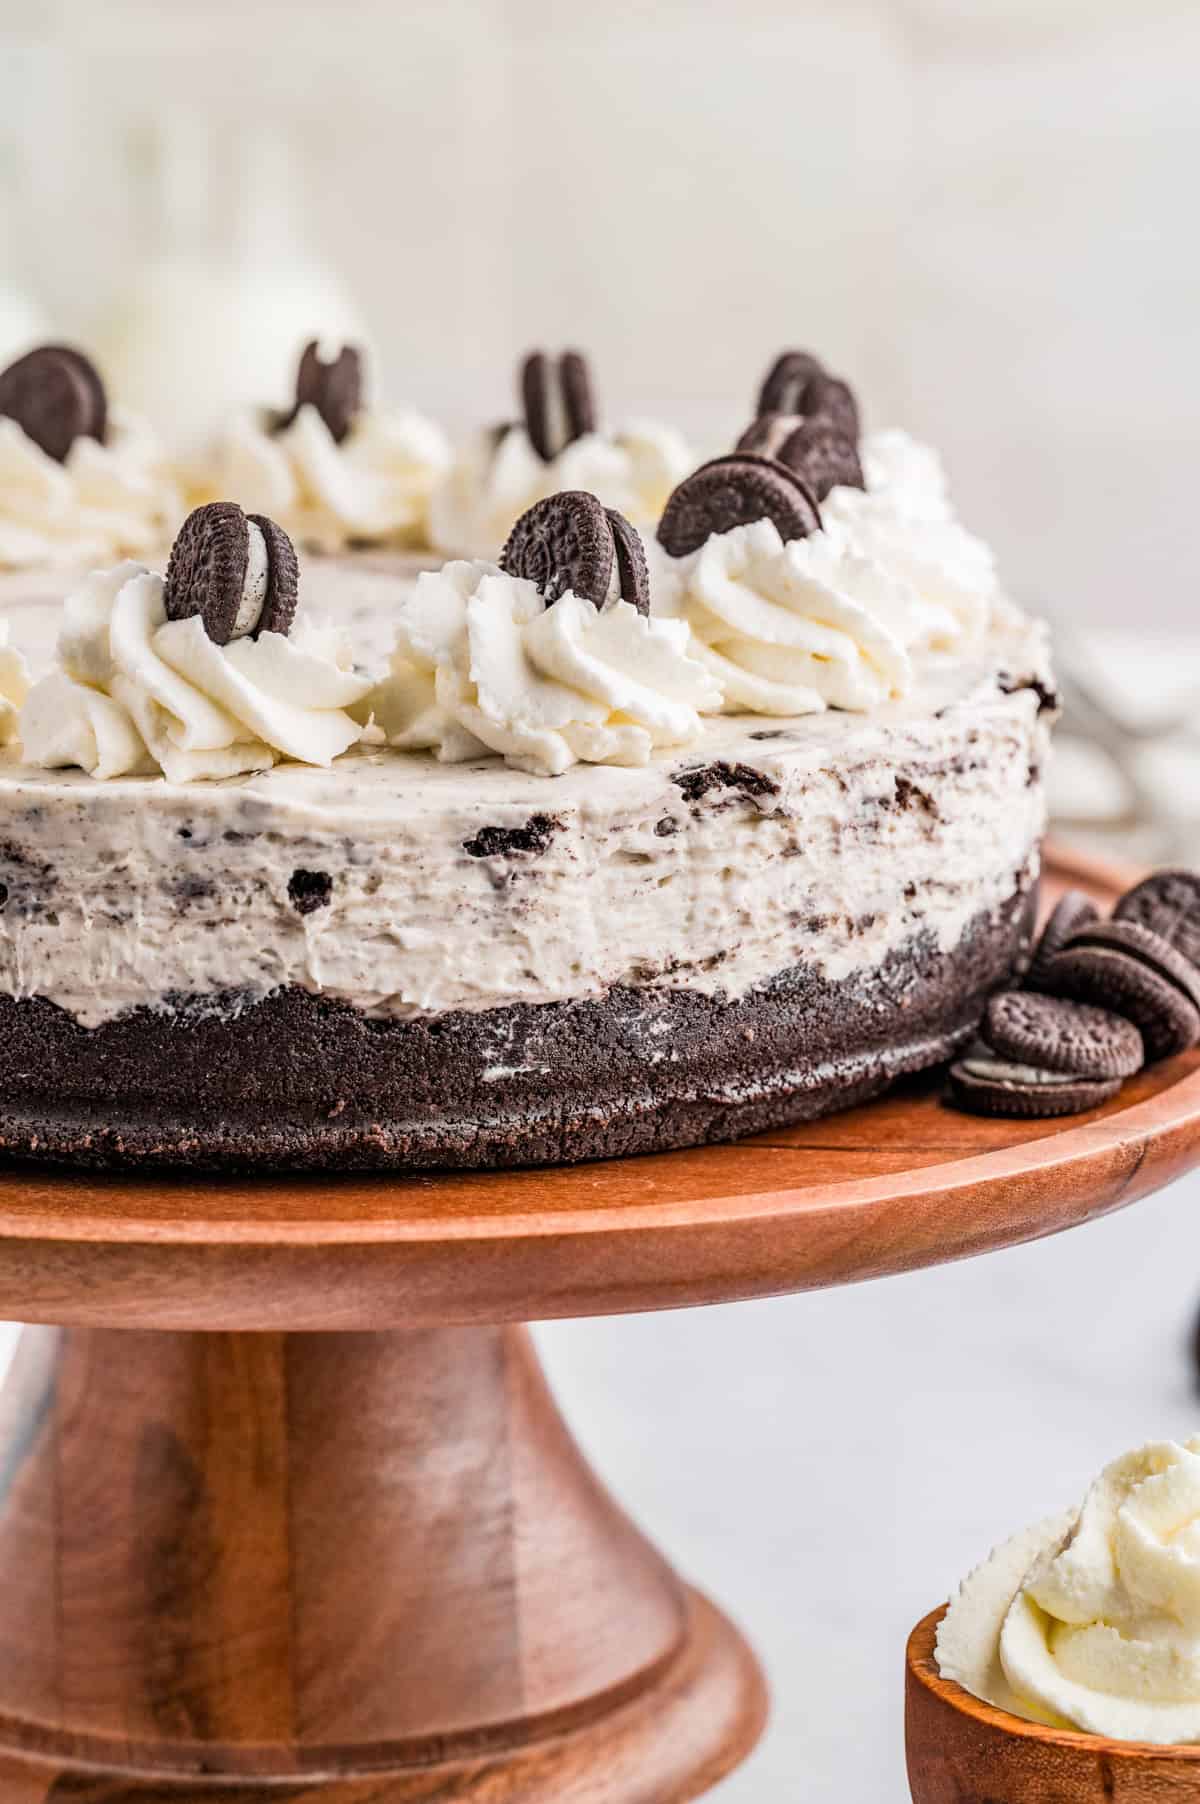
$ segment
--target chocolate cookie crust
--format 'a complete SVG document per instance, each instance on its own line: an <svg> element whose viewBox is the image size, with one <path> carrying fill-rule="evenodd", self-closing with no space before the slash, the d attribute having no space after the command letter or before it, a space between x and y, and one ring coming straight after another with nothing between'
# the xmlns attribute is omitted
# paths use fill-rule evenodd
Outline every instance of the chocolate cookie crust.
<svg viewBox="0 0 1200 1804"><path fill-rule="evenodd" d="M137 1009L90 1031L46 999L0 999L0 1024L10 1075L0 1102L0 1155L107 1169L141 1166L296 1171L505 1167L591 1159L719 1141L824 1114L879 1094L898 1077L946 1060L971 1036L990 995L1028 947L1035 888L1018 872L1008 902L976 917L953 950L942 951L927 933L911 938L871 971L833 982L799 962L733 1002L687 989L619 987L599 999L407 1019L377 1018L293 987L248 1007L240 996L175 999L172 1010ZM667 1044L675 1056L656 1060L648 1053Z"/></svg>

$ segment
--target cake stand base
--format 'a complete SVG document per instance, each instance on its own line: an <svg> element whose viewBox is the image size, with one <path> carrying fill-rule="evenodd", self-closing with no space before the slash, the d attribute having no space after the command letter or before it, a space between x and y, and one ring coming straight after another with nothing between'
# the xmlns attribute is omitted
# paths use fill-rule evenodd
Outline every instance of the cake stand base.
<svg viewBox="0 0 1200 1804"><path fill-rule="evenodd" d="M675 1574L603 1491L559 1417L524 1329L469 1327L346 1333L161 1332L43 1327L24 1331L0 1401L0 1799L159 1798L301 1796L486 1804L672 1804L715 1784L754 1744L766 1714L762 1674L734 1628Z"/></svg>

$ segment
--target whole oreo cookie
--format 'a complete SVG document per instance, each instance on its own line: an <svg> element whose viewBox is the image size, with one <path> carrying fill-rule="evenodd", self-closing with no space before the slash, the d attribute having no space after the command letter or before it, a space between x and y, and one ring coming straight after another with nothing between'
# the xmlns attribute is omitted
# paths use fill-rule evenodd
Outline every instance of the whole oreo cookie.
<svg viewBox="0 0 1200 1804"><path fill-rule="evenodd" d="M61 344L44 345L22 356L0 373L0 414L14 419L26 434L48 457L63 463L77 437L90 437L103 442L107 420L107 403L104 385L95 366L82 353Z"/></svg>
<svg viewBox="0 0 1200 1804"><path fill-rule="evenodd" d="M553 461L570 443L596 429L596 410L589 363L580 351L569 350L556 362L538 349L526 355L521 365L519 385L526 432L537 455L545 462Z"/></svg>
<svg viewBox="0 0 1200 1804"><path fill-rule="evenodd" d="M1200 874L1186 869L1167 869L1155 873L1131 889L1116 905L1113 918L1118 921L1131 921L1152 931L1167 941L1192 963L1200 967Z"/></svg>
<svg viewBox="0 0 1200 1804"><path fill-rule="evenodd" d="M606 509L606 516L612 533L621 598L634 606L640 614L648 616L650 612L650 588L648 564L640 535L627 519L614 509Z"/></svg>
<svg viewBox="0 0 1200 1804"><path fill-rule="evenodd" d="M614 533L602 504L595 496L584 491L564 491L540 501L517 520L501 553L500 566L508 574L533 581L549 607L569 590L602 608L608 596L616 554Z"/></svg>
<svg viewBox="0 0 1200 1804"><path fill-rule="evenodd" d="M1085 924L1073 933L1067 943L1070 948L1088 946L1120 951L1139 959L1182 990L1200 1010L1200 969L1160 935L1134 920L1113 919Z"/></svg>
<svg viewBox="0 0 1200 1804"><path fill-rule="evenodd" d="M1031 1119L1059 1117L1083 1112L1099 1106L1119 1094L1121 1078L1103 1080L1069 1079L1047 1082L1024 1078L998 1061L990 1072L986 1061L970 1060L973 1069L968 1069L967 1061L959 1060L950 1069L950 1097L957 1105L972 1112L988 1116Z"/></svg>
<svg viewBox="0 0 1200 1804"><path fill-rule="evenodd" d="M1200 1038L1200 1011L1184 991L1141 960L1125 951L1100 947L1070 946L1049 961L1045 982L1049 992L1118 1013L1134 1023L1141 1033L1148 1062L1165 1058L1188 1049Z"/></svg>
<svg viewBox="0 0 1200 1804"><path fill-rule="evenodd" d="M981 1029L984 1040L1000 1058L1011 1063L1096 1081L1133 1076L1144 1064L1143 1042L1136 1026L1129 1020L1100 1008L1055 996L1011 990L991 997Z"/></svg>
<svg viewBox="0 0 1200 1804"><path fill-rule="evenodd" d="M262 532L268 557L263 599L254 623L245 636L257 637L262 631L288 632L295 611L298 582L298 563L288 535L274 522L262 515L246 516L235 502L212 502L196 509L183 522L173 545L167 567L163 598L168 619L183 619L199 614L211 641L222 646L234 638L246 588L251 522Z"/></svg>
<svg viewBox="0 0 1200 1804"><path fill-rule="evenodd" d="M344 441L363 405L363 360L359 349L344 344L337 356L328 362L321 358L318 340L313 340L304 348L297 372L295 406L282 423L288 425L302 406L311 404L320 415L334 441L339 444Z"/></svg>
<svg viewBox="0 0 1200 1804"><path fill-rule="evenodd" d="M1034 990L1042 988L1045 973L1051 959L1064 948L1074 932L1099 920L1099 910L1093 901L1080 890L1068 890L1060 898L1053 908L1036 946L1025 979L1026 986Z"/></svg>
<svg viewBox="0 0 1200 1804"><path fill-rule="evenodd" d="M801 415L807 411L803 401L812 379L825 374L824 367L813 354L801 351L789 350L780 353L769 369L760 387L756 411L758 415L775 414Z"/></svg>
<svg viewBox="0 0 1200 1804"><path fill-rule="evenodd" d="M699 548L710 536L765 518L773 522L785 542L805 537L821 528L819 505L802 480L775 460L738 453L708 461L680 483L668 499L656 535L668 554L680 558Z"/></svg>

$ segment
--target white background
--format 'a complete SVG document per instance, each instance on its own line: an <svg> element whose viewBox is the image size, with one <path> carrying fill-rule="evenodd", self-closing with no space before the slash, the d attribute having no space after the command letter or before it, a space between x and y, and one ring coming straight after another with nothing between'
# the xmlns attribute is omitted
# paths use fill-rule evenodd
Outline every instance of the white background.
<svg viewBox="0 0 1200 1804"><path fill-rule="evenodd" d="M207 0L203 7L144 0L0 0L0 174L7 172L7 262L63 324L130 364L129 307L152 296L156 256L228 254L266 280L304 253L324 271L276 302L338 314L329 282L343 284L380 348L381 386L462 426L509 410L514 357L528 342L579 342L594 352L609 416L660 411L720 448L742 424L764 359L784 342L813 346L855 380L875 421L903 420L944 447L966 517L996 541L1015 589L1112 622L1190 625L1195 589L1200 260L1193 181L1200 161L1200 6L1189 0L660 0L338 0ZM185 371L237 365L236 333L213 330L211 307L188 312L173 289L169 354L153 363L152 399L168 415L186 416ZM243 387L270 361L248 332Z"/></svg>

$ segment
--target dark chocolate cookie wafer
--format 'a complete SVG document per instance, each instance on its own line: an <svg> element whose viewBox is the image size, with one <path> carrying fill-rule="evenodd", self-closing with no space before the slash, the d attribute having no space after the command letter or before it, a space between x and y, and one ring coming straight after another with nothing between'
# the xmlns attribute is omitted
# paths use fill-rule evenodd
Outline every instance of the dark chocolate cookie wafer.
<svg viewBox="0 0 1200 1804"><path fill-rule="evenodd" d="M803 421L785 440L775 455L801 478L820 503L836 485L865 489L863 472L855 440L833 425L819 419Z"/></svg>
<svg viewBox="0 0 1200 1804"><path fill-rule="evenodd" d="M569 443L596 430L597 417L590 367L585 356L577 350L568 350L562 354L559 364L559 375L568 439Z"/></svg>
<svg viewBox="0 0 1200 1804"><path fill-rule="evenodd" d="M1050 960L1064 948L1073 933L1100 919L1100 912L1095 903L1080 890L1067 890L1055 905L1040 936L1025 978L1026 987L1033 989L1042 989L1044 975Z"/></svg>
<svg viewBox="0 0 1200 1804"><path fill-rule="evenodd" d="M249 521L236 502L212 502L196 509L183 522L173 545L167 567L163 601L169 619L201 616L209 638L221 646L233 639L245 593L250 538ZM267 551L267 578L256 620L246 630L246 636L256 637L265 630L287 633L296 607L297 560L287 533L263 515L250 517L263 534Z"/></svg>
<svg viewBox="0 0 1200 1804"><path fill-rule="evenodd" d="M998 1065L996 1074L989 1076L983 1063L973 1072L961 1060L950 1067L950 1097L957 1105L974 1113L997 1117L1024 1118L1049 1118L1085 1112L1108 1101L1120 1092L1122 1079L1118 1078L1103 1080L1069 1079L1053 1082L1022 1080L1014 1075L1002 1075L1006 1067Z"/></svg>
<svg viewBox="0 0 1200 1804"><path fill-rule="evenodd" d="M1098 947L1069 947L1050 960L1045 979L1048 992L1119 1013L1134 1023L1142 1034L1147 1061L1158 1060L1186 1050L1200 1038L1200 1012L1183 990L1128 952Z"/></svg>
<svg viewBox="0 0 1200 1804"><path fill-rule="evenodd" d="M551 462L560 448L559 436L554 429L552 388L553 375L550 360L543 351L533 351L526 355L521 364L519 380L520 397L527 434L536 453L545 462Z"/></svg>
<svg viewBox="0 0 1200 1804"><path fill-rule="evenodd" d="M267 592L258 622L252 631L253 638L266 631L287 635L294 619L298 600L299 563L293 543L285 530L267 516L255 513L247 516L249 522L259 528L265 541L268 563Z"/></svg>
<svg viewBox="0 0 1200 1804"><path fill-rule="evenodd" d="M1131 1021L1101 1008L1056 996L1009 990L994 995L989 1002L980 1031L988 1046L1004 1061L1095 1081L1131 1076L1143 1067L1144 1051L1140 1032Z"/></svg>
<svg viewBox="0 0 1200 1804"><path fill-rule="evenodd" d="M321 358L318 341L313 340L303 350L297 374L295 406L283 423L289 424L303 404L315 407L335 442L342 443L363 406L363 359L360 351L353 346L343 345L337 356L327 363Z"/></svg>
<svg viewBox="0 0 1200 1804"><path fill-rule="evenodd" d="M627 519L614 509L606 509L606 517L612 532L621 599L631 603L639 613L649 616L650 611L650 591L649 572L644 547L640 535Z"/></svg>
<svg viewBox="0 0 1200 1804"><path fill-rule="evenodd" d="M801 479L772 459L736 453L709 461L681 482L667 501L658 529L658 539L671 556L682 557L699 548L711 536L763 518L771 519L785 542L805 537L821 528L819 505Z"/></svg>
<svg viewBox="0 0 1200 1804"><path fill-rule="evenodd" d="M1168 869L1155 872L1132 889L1116 904L1113 919L1132 921L1151 930L1167 941L1192 963L1200 966L1200 873L1184 869Z"/></svg>
<svg viewBox="0 0 1200 1804"><path fill-rule="evenodd" d="M798 415L807 411L803 403L810 382L816 377L824 374L824 367L814 355L803 351L789 350L779 354L768 371L760 388L756 410L759 417L770 413Z"/></svg>
<svg viewBox="0 0 1200 1804"><path fill-rule="evenodd" d="M63 463L77 437L103 439L106 425L106 399L101 377L85 356L69 347L47 344L22 356L0 373L0 414L14 419L48 457Z"/></svg>
<svg viewBox="0 0 1200 1804"><path fill-rule="evenodd" d="M1200 1010L1200 969L1160 935L1134 920L1113 919L1086 924L1074 932L1067 943L1069 947L1090 946L1126 952L1138 958L1182 990Z"/></svg>
<svg viewBox="0 0 1200 1804"><path fill-rule="evenodd" d="M827 425L856 444L860 433L860 422L858 406L853 392L847 383L824 372L811 379L805 392L805 403L802 411L809 420Z"/></svg>
<svg viewBox="0 0 1200 1804"><path fill-rule="evenodd" d="M607 599L616 555L613 531L600 500L586 491L564 491L539 502L518 519L501 553L500 566L506 573L533 581L549 607L569 590L602 608Z"/></svg>

